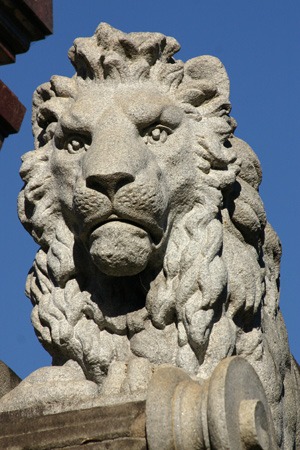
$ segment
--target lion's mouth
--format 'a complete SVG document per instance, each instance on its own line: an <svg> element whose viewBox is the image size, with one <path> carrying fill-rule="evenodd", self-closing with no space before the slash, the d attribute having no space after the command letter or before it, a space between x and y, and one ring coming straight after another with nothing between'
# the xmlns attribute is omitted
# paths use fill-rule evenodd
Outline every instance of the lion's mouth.
<svg viewBox="0 0 300 450"><path fill-rule="evenodd" d="M114 213L108 217L91 220L84 230L84 236L88 238L97 230L104 225L110 222L119 222L127 224L141 229L145 231L150 237L154 245L158 245L161 240L163 236L163 229L157 224L150 220L148 221L136 219L136 218L132 219L124 218Z"/></svg>

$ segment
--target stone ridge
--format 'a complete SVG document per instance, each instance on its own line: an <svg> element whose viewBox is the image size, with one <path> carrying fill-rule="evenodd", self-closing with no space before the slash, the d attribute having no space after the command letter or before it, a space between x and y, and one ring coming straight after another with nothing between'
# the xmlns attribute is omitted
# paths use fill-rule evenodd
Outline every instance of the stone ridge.
<svg viewBox="0 0 300 450"><path fill-rule="evenodd" d="M37 415L29 419L19 417L19 413L1 413L0 418L0 448L29 448L33 450L40 450L66 448L72 450L85 448L102 449L130 449L139 450L146 449L145 426L145 402L136 402L122 405L108 406L44 416Z"/></svg>

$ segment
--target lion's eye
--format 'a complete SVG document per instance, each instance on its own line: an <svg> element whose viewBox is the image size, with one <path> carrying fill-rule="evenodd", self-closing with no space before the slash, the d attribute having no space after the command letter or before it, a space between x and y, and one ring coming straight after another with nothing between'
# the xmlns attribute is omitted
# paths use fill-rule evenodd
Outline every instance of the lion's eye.
<svg viewBox="0 0 300 450"><path fill-rule="evenodd" d="M88 142L83 138L79 137L75 136L77 137L72 137L66 140L65 144L65 148L68 152L72 154L79 153L83 152L87 150L89 146Z"/></svg>
<svg viewBox="0 0 300 450"><path fill-rule="evenodd" d="M153 127L146 133L146 143L154 144L161 143L159 144L166 142L168 136L171 132L171 130L164 126L161 125Z"/></svg>

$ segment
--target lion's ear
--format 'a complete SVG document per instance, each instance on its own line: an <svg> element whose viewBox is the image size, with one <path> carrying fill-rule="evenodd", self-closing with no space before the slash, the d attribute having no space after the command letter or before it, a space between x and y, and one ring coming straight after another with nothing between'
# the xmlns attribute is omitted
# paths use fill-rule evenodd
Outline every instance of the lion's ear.
<svg viewBox="0 0 300 450"><path fill-rule="evenodd" d="M35 91L33 95L32 110L32 129L35 140L35 149L39 148L41 143L39 137L43 128L38 124L37 118L41 107L48 101L56 95L51 89L50 81L39 86Z"/></svg>
<svg viewBox="0 0 300 450"><path fill-rule="evenodd" d="M219 59L215 57L211 56L204 55L188 60L185 64L184 69L184 73L185 77L193 80L202 81L206 83L208 82L214 85L217 89L220 94L225 97L229 100L230 86L229 79L225 68Z"/></svg>
<svg viewBox="0 0 300 450"><path fill-rule="evenodd" d="M35 149L42 147L52 138L58 119L64 112L69 103L74 97L76 92L75 87L75 81L66 77L57 76L53 76L49 82L42 85L37 88L33 95L32 118L32 128L35 141Z"/></svg>

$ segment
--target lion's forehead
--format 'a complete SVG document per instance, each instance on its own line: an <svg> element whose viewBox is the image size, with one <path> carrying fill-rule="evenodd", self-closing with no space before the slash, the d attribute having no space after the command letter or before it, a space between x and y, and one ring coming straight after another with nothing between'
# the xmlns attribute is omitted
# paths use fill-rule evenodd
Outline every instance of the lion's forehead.
<svg viewBox="0 0 300 450"><path fill-rule="evenodd" d="M75 101L70 105L68 110L60 116L59 121L62 126L67 128L71 127L75 129L84 124L89 129L98 124L104 118L112 117L116 118L121 116L126 117L137 126L144 125L148 125L157 120L167 122L175 127L179 125L185 115L181 106L175 99L158 89L156 85L145 83L145 86L137 86L129 84L121 85L113 88L100 86L96 88L95 86L88 91L80 92Z"/></svg>

